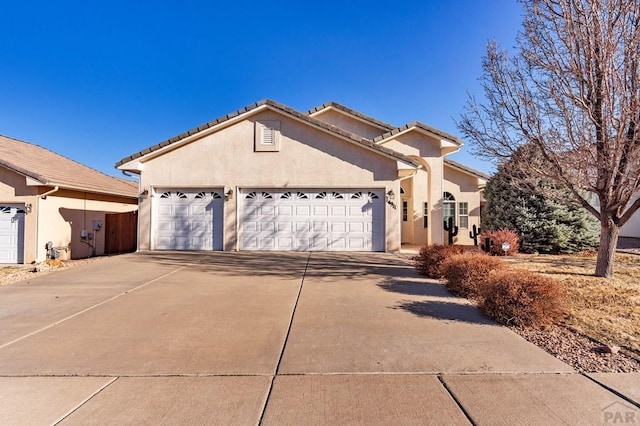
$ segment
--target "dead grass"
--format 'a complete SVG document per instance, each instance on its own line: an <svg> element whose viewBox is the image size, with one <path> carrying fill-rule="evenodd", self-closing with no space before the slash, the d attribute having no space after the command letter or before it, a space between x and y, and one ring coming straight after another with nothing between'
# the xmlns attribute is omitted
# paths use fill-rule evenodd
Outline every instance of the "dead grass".
<svg viewBox="0 0 640 426"><path fill-rule="evenodd" d="M609 280L592 276L595 269L595 255L518 255L510 260L510 266L551 276L560 282L566 289L568 310L565 320L565 324L594 339L606 344L618 345L640 356L640 255L616 253L615 278Z"/></svg>

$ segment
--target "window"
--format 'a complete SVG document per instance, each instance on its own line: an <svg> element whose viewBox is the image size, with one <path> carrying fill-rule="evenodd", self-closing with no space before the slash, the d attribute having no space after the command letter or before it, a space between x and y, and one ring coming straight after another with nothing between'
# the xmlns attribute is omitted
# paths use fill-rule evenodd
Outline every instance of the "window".
<svg viewBox="0 0 640 426"><path fill-rule="evenodd" d="M454 225L456 224L456 209L455 198L452 194L448 192L444 192L443 197L443 221L447 221L449 217L452 217Z"/></svg>
<svg viewBox="0 0 640 426"><path fill-rule="evenodd" d="M459 227L464 229L468 228L468 203L466 202L459 202L458 206L459 210Z"/></svg>
<svg viewBox="0 0 640 426"><path fill-rule="evenodd" d="M408 201L402 201L402 218L403 222L407 222L408 220Z"/></svg>
<svg viewBox="0 0 640 426"><path fill-rule="evenodd" d="M429 203L425 202L423 204L423 226L424 228L428 228L428 204Z"/></svg>

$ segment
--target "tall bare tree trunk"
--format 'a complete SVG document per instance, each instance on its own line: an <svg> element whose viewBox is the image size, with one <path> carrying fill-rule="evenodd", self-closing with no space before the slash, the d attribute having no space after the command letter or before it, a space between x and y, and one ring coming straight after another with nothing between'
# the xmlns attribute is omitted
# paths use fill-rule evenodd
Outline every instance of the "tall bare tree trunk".
<svg viewBox="0 0 640 426"><path fill-rule="evenodd" d="M610 217L602 217L601 224L600 245L598 250L595 275L600 277L611 278L614 274L614 258L620 231L620 227L613 222Z"/></svg>

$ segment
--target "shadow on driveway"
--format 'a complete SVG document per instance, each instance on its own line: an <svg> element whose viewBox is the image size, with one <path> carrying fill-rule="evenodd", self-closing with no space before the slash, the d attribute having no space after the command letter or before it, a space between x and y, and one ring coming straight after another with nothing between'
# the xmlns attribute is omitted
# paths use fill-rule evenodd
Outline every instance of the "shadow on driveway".
<svg viewBox="0 0 640 426"><path fill-rule="evenodd" d="M495 322L483 316L477 307L472 305L447 301L402 301L391 308L404 310L417 316L439 320L448 321L463 322L475 324L496 325Z"/></svg>
<svg viewBox="0 0 640 426"><path fill-rule="evenodd" d="M343 277L347 274L350 279L369 278L373 275L396 277L415 277L416 273L413 266L400 260L390 253L356 253L294 252L156 252L135 253L141 261L159 263L190 264L200 272L211 273L233 276L243 275L256 276L273 276L297 278L304 274L309 277Z"/></svg>

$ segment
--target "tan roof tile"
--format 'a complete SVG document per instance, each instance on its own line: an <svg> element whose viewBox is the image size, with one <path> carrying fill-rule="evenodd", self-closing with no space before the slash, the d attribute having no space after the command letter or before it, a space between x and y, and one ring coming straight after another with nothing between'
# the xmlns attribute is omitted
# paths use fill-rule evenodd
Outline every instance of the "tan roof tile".
<svg viewBox="0 0 640 426"><path fill-rule="evenodd" d="M58 186L63 188L80 190L86 192L119 195L129 197L137 197L137 183L114 177L105 174L37 145L0 135L0 165L37 181L46 186Z"/></svg>
<svg viewBox="0 0 640 426"><path fill-rule="evenodd" d="M146 149L138 152L122 159L115 165L117 167L155 151L166 146L177 142L201 131L200 128L215 126L237 116L251 111L264 105L306 122L315 127L320 128L377 152L418 168L423 167L420 163L410 157L382 146L377 145L371 140L349 132L320 120L313 118L308 115L295 110L287 106L272 100L266 99L247 106L217 119L183 133Z"/></svg>

